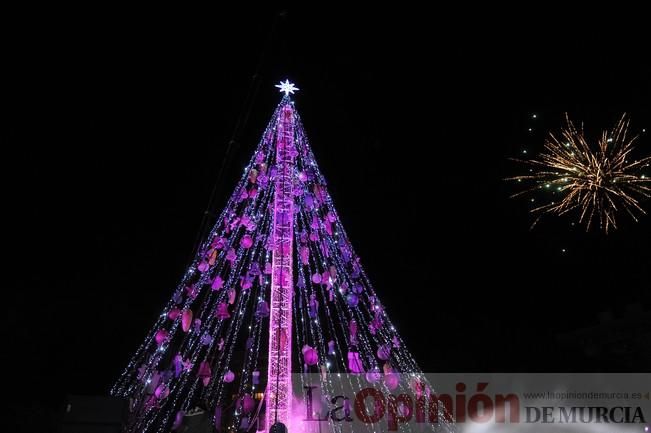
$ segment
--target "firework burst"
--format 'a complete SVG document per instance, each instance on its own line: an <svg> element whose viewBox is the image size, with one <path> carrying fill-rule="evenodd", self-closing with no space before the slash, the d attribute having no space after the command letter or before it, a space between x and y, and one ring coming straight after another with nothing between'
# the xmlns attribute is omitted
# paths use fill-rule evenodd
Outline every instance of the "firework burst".
<svg viewBox="0 0 651 433"><path fill-rule="evenodd" d="M513 197L541 190L550 190L560 196L560 199L532 209L538 216L533 225L545 214L562 215L572 211L578 211L580 224L585 224L587 230L594 226L596 220L601 229L607 233L611 229L617 229L617 216L624 210L637 222L639 216L646 213L640 204L642 200L651 197L651 178L643 174L642 170L651 164L651 156L636 160L630 159L637 137L628 137L629 120L624 113L612 130L603 132L596 145L591 145L586 138L582 127L578 129L566 114L566 126L562 129L559 139L551 133L545 142L544 150L535 160L519 161L532 166L530 174L509 179L534 183L532 187L516 194Z"/></svg>

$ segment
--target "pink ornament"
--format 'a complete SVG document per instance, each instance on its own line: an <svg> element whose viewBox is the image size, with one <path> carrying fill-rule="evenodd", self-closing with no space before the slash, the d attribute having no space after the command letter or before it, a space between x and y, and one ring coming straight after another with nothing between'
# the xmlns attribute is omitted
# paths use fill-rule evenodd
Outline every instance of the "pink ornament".
<svg viewBox="0 0 651 433"><path fill-rule="evenodd" d="M166 398L169 394L169 389L166 384L160 384L156 389L154 394L157 398L161 400Z"/></svg>
<svg viewBox="0 0 651 433"><path fill-rule="evenodd" d="M201 261L197 268L201 273L206 272L209 268L210 267L207 261Z"/></svg>
<svg viewBox="0 0 651 433"><path fill-rule="evenodd" d="M176 413L174 422L172 426L172 430L178 430L182 425L184 419L185 413L182 409Z"/></svg>
<svg viewBox="0 0 651 433"><path fill-rule="evenodd" d="M230 261L230 262L234 261L237 257L237 255L234 249L232 248L230 249L229 249L226 255L226 260Z"/></svg>
<svg viewBox="0 0 651 433"><path fill-rule="evenodd" d="M388 373L390 374L386 374L384 379L386 385L388 389L392 391L396 389L398 387L399 383L400 377L398 373Z"/></svg>
<svg viewBox="0 0 651 433"><path fill-rule="evenodd" d="M309 365L307 366L312 366L317 364L318 362L318 355L317 351L313 348L307 345L303 347L302 351L304 359L305 364Z"/></svg>
<svg viewBox="0 0 651 433"><path fill-rule="evenodd" d="M200 365L198 373L198 375L202 380L203 385L206 386L209 384L211 377L211 373L212 375L210 364L206 361L202 361Z"/></svg>
<svg viewBox="0 0 651 433"><path fill-rule="evenodd" d="M190 285L185 287L186 292L189 298L195 300L198 294L198 291L196 287L194 285Z"/></svg>
<svg viewBox="0 0 651 433"><path fill-rule="evenodd" d="M172 308L168 313L168 318L171 320L175 320L180 314L180 310L177 308Z"/></svg>
<svg viewBox="0 0 651 433"><path fill-rule="evenodd" d="M366 378L369 383L375 383L382 379L382 374L379 369L376 367L366 373Z"/></svg>
<svg viewBox="0 0 651 433"><path fill-rule="evenodd" d="M192 310L187 309L183 311L182 316L181 322L183 331L187 333L189 330L192 324L193 314Z"/></svg>
<svg viewBox="0 0 651 433"><path fill-rule="evenodd" d="M312 275L311 280L313 283L318 284L321 282L321 278L322 278L321 274L317 273L316 273Z"/></svg>
<svg viewBox="0 0 651 433"><path fill-rule="evenodd" d="M216 291L221 289L224 285L224 281L218 274L214 279L211 285L212 290Z"/></svg>
<svg viewBox="0 0 651 433"><path fill-rule="evenodd" d="M235 373L230 370L225 373L223 378L224 382L229 383L233 382L235 378Z"/></svg>
<svg viewBox="0 0 651 433"><path fill-rule="evenodd" d="M253 240L251 236L247 234L243 236L240 242L241 246L246 249L250 248L253 244Z"/></svg>
<svg viewBox="0 0 651 433"><path fill-rule="evenodd" d="M305 171L300 171L298 174L298 179L302 182L304 182L308 180L308 177Z"/></svg>
<svg viewBox="0 0 651 433"><path fill-rule="evenodd" d="M163 329L159 329L155 335L155 339L156 343L160 346L166 342L169 336L169 334L167 330Z"/></svg>
<svg viewBox="0 0 651 433"><path fill-rule="evenodd" d="M250 395L246 394L240 399L239 404L241 406L243 414L248 414L252 412L255 407L255 402L254 398Z"/></svg>
<svg viewBox="0 0 651 433"><path fill-rule="evenodd" d="M226 319L230 318L230 314L228 310L228 304L224 303L220 303L219 305L218 303L217 309L215 313L215 317L219 319Z"/></svg>

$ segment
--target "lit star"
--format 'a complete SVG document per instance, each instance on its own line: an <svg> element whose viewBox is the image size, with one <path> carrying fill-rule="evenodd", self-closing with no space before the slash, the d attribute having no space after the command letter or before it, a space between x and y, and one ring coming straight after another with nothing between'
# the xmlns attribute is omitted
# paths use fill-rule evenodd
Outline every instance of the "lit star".
<svg viewBox="0 0 651 433"><path fill-rule="evenodd" d="M283 83L282 81L277 85L275 85L275 87L281 89L278 91L286 93L285 94L286 97L290 94L294 94L294 92L300 90L299 88L295 87L295 85L294 84L289 82L289 80L285 80Z"/></svg>

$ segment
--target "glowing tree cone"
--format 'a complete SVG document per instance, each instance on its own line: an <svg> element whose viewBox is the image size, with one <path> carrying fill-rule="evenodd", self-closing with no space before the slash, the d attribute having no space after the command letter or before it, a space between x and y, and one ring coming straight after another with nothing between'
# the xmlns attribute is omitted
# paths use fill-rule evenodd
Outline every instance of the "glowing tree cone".
<svg viewBox="0 0 651 433"><path fill-rule="evenodd" d="M384 385L389 392L400 393L406 385L422 394L433 392L395 329L364 271L343 228L307 140L302 124L290 96L296 89L289 81L277 86L285 93L230 198L160 316L112 389L112 394L130 398L131 415L126 428L128 432L166 432L183 429L185 419L202 411L211 416L218 431L259 428L269 432L274 423L281 422L292 430L292 373L298 373L297 385L304 385L306 373L315 373L324 392L333 391L335 373L350 373L346 380ZM447 428L442 412L440 418Z"/></svg>

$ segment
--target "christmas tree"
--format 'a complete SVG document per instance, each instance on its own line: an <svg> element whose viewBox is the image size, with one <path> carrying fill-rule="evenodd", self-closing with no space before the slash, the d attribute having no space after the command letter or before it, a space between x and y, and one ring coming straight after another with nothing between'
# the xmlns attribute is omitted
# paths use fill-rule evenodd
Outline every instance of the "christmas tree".
<svg viewBox="0 0 651 433"><path fill-rule="evenodd" d="M289 80L277 85L284 94L234 191L214 226L200 244L197 254L157 321L113 388L112 394L130 399L131 416L126 430L130 432L159 432L180 431L192 416L201 413L209 414L208 421L218 431L276 431L279 422L288 427L290 432L301 430L292 424L292 378L303 382L316 375L323 390L333 389L335 373L344 373L358 381L381 384L390 391L417 383L427 394L433 392L393 325L362 267L345 232L309 144L291 96L297 89ZM450 427L441 415L442 428Z"/></svg>

